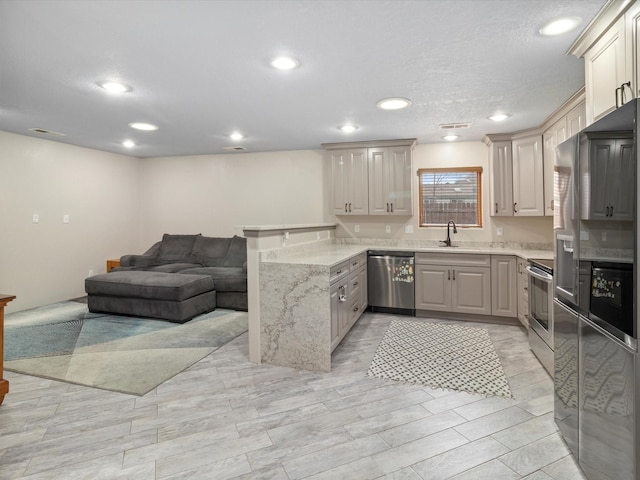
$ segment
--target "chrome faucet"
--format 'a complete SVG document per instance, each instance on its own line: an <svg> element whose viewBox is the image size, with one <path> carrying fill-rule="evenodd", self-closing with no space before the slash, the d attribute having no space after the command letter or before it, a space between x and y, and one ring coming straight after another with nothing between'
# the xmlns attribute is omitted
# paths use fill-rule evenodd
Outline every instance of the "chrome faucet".
<svg viewBox="0 0 640 480"><path fill-rule="evenodd" d="M450 220L447 225L447 236L446 240L440 242L444 242L444 246L451 247L450 228L451 225L453 225L453 233L457 235L457 230L455 222L452 220Z"/></svg>

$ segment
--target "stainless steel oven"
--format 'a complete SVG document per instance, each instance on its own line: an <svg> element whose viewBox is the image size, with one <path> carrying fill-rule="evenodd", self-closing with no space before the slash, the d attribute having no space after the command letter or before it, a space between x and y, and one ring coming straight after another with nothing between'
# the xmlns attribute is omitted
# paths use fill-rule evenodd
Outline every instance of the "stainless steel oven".
<svg viewBox="0 0 640 480"><path fill-rule="evenodd" d="M550 375L553 375L553 350L554 346L553 341L554 330L553 321L553 261L547 260L531 260L531 264L527 268L529 275L529 338L530 347Z"/></svg>

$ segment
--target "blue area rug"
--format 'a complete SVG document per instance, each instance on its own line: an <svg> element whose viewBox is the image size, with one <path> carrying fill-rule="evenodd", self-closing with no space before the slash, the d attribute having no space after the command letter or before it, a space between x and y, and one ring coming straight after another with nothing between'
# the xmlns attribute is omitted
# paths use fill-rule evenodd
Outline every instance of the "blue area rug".
<svg viewBox="0 0 640 480"><path fill-rule="evenodd" d="M5 317L5 370L138 395L143 395L247 330L247 313L219 309L196 317L185 324L177 324L153 319L89 313L86 304L74 301L67 301L10 314Z"/></svg>

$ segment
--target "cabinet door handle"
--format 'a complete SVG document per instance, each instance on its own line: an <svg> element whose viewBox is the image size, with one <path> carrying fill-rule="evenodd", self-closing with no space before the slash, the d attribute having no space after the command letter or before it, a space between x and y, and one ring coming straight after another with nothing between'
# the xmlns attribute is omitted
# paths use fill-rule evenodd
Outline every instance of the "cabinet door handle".
<svg viewBox="0 0 640 480"><path fill-rule="evenodd" d="M517 202L515 202L513 206L513 211L514 213L518 213L517 206Z"/></svg>
<svg viewBox="0 0 640 480"><path fill-rule="evenodd" d="M386 204L386 210L388 214L389 211L389 203Z"/></svg>
<svg viewBox="0 0 640 480"><path fill-rule="evenodd" d="M351 209L351 203L349 203L349 212L350 214L352 210Z"/></svg>
<svg viewBox="0 0 640 480"><path fill-rule="evenodd" d="M610 216L609 211L609 206L606 206L606 211L605 216L608 217Z"/></svg>
<svg viewBox="0 0 640 480"><path fill-rule="evenodd" d="M550 207L551 211L554 211L554 200L551 200Z"/></svg>
<svg viewBox="0 0 640 480"><path fill-rule="evenodd" d="M497 215L498 211L498 204L496 201L495 206L495 212Z"/></svg>
<svg viewBox="0 0 640 480"><path fill-rule="evenodd" d="M359 284L357 281L353 283L353 285L354 287L358 285Z"/></svg>
<svg viewBox="0 0 640 480"><path fill-rule="evenodd" d="M340 275L342 272L342 270L338 270L336 273L336 275ZM341 288L343 288L342 286Z"/></svg>
<svg viewBox="0 0 640 480"><path fill-rule="evenodd" d="M355 312L359 310L359 306L357 305L355 305L353 309L354 313Z"/></svg>
<svg viewBox="0 0 640 480"><path fill-rule="evenodd" d="M390 203L391 209L391 213L393 213L393 203Z"/></svg>
<svg viewBox="0 0 640 480"><path fill-rule="evenodd" d="M453 279L455 282L455 270L453 270Z"/></svg>
<svg viewBox="0 0 640 480"><path fill-rule="evenodd" d="M452 271L448 270L448 280L451 280L451 272Z"/></svg>
<svg viewBox="0 0 640 480"><path fill-rule="evenodd" d="M349 204L345 203L345 213L348 213L347 206Z"/></svg>
<svg viewBox="0 0 640 480"><path fill-rule="evenodd" d="M613 216L614 208L612 205L610 208L610 214L611 218Z"/></svg>

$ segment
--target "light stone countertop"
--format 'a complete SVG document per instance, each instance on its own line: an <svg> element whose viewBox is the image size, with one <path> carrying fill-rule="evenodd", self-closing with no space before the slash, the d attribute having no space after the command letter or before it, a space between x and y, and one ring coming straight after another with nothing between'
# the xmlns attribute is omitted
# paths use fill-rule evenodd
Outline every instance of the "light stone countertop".
<svg viewBox="0 0 640 480"><path fill-rule="evenodd" d="M475 254L510 255L517 256L527 260L534 259L544 259L551 260L555 257L552 250L532 250L513 248L471 247L441 247L425 248L370 245L355 245L333 244L314 248L307 251L296 251L289 254L284 252L274 258L267 257L260 261L267 263L313 265L332 267L358 254L365 253L370 250L383 251L413 252L420 253Z"/></svg>

